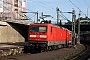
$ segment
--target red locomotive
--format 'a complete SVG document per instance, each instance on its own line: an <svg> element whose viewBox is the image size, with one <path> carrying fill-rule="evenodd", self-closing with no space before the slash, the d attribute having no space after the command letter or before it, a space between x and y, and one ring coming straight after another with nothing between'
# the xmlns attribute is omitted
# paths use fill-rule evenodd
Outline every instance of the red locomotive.
<svg viewBox="0 0 90 60"><path fill-rule="evenodd" d="M29 25L28 36L28 45L31 51L35 52L37 50L39 52L42 50L51 50L61 48L65 46L70 46L68 45L72 43L72 39L71 38L72 32L65 28L61 27L51 24L45 24L41 23L43 24L37 23L33 23L35 24L31 24Z"/></svg>

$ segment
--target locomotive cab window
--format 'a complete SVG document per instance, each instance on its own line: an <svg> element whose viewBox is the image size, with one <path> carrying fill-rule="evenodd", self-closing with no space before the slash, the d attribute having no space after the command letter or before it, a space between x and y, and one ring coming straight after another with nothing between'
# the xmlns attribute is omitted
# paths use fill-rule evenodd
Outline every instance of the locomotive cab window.
<svg viewBox="0 0 90 60"><path fill-rule="evenodd" d="M31 26L30 29L31 32L46 32L47 31L47 27L45 26Z"/></svg>
<svg viewBox="0 0 90 60"><path fill-rule="evenodd" d="M41 27L39 27L39 32L46 32L46 30L47 28L43 26Z"/></svg>
<svg viewBox="0 0 90 60"><path fill-rule="evenodd" d="M38 27L36 26L31 26L30 29L31 32L38 32Z"/></svg>

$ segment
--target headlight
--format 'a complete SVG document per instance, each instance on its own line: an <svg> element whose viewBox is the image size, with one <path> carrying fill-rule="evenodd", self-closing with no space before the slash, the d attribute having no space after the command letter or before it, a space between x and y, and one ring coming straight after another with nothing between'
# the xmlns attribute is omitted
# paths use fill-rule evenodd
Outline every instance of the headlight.
<svg viewBox="0 0 90 60"><path fill-rule="evenodd" d="M36 35L30 35L30 37L36 37Z"/></svg>
<svg viewBox="0 0 90 60"><path fill-rule="evenodd" d="M47 38L47 36L45 35L40 35L40 38Z"/></svg>

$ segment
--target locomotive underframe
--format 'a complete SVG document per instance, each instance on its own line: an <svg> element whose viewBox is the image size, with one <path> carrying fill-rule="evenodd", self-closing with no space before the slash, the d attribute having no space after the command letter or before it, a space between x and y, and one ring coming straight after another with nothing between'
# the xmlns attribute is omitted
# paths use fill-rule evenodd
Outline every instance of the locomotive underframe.
<svg viewBox="0 0 90 60"><path fill-rule="evenodd" d="M48 46L57 45L61 44L65 44L67 42L63 41L59 41L61 42L48 42Z"/></svg>
<svg viewBox="0 0 90 60"><path fill-rule="evenodd" d="M40 52L42 51L40 50L45 51L56 49L68 46L69 45L65 43L68 41L55 42L42 41L35 41L29 40L28 43L28 45L30 52Z"/></svg>
<svg viewBox="0 0 90 60"><path fill-rule="evenodd" d="M41 52L41 50L46 50L48 42L46 41L31 41L31 39L28 43L28 45L30 52Z"/></svg>

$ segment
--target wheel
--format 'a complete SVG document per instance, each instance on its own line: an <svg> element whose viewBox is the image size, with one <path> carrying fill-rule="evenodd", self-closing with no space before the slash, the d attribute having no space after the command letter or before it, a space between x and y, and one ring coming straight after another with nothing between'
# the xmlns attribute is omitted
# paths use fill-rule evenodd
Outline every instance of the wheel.
<svg viewBox="0 0 90 60"><path fill-rule="evenodd" d="M48 51L52 51L52 47L50 45L48 48Z"/></svg>

